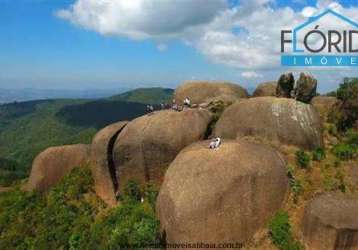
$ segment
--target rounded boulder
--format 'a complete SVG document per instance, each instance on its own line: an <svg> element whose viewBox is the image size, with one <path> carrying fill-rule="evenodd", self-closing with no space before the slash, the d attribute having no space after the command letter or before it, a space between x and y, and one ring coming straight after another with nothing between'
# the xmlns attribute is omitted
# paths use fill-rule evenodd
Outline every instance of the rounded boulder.
<svg viewBox="0 0 358 250"><path fill-rule="evenodd" d="M181 149L194 142L203 139L206 135L208 126L212 119L212 115L209 111L201 109L186 109L183 111L165 110L152 113L138 118L128 123L116 140L113 153L116 172L117 181L120 188L124 186L128 180L132 179L142 184L149 182L161 182L162 178L167 167L180 151Z"/></svg>
<svg viewBox="0 0 358 250"><path fill-rule="evenodd" d="M118 187L117 180L115 174L115 168L113 158L113 149L115 141L120 133L128 122L124 121L112 124L104 128L97 133L93 139L91 149L91 168L92 174L94 181L96 194L109 205L114 205L117 203L116 198L116 192Z"/></svg>
<svg viewBox="0 0 358 250"><path fill-rule="evenodd" d="M226 82L212 81L186 81L175 90L174 95L174 100L179 104L183 104L184 98L189 98L192 104L211 103L209 102L215 101L234 102L242 98L247 98L248 96L246 89L236 84Z"/></svg>
<svg viewBox="0 0 358 250"><path fill-rule="evenodd" d="M272 81L272 82L268 82L262 83L258 85L253 93L253 97L271 96L276 96L277 81Z"/></svg>
<svg viewBox="0 0 358 250"><path fill-rule="evenodd" d="M28 182L25 187L26 190L31 191L35 190L44 191L55 185L67 174L75 167L79 167L88 163L90 154L90 145L80 144L70 145L54 147L51 147L45 150L38 155L33 162L30 176Z"/></svg>
<svg viewBox="0 0 358 250"><path fill-rule="evenodd" d="M336 193L324 193L317 196L306 206L303 219L303 233L304 239L307 249L322 249L333 250L337 249L344 250L351 250L358 249L358 218L357 214L358 210L358 201L357 197L345 196L347 195Z"/></svg>
<svg viewBox="0 0 358 250"><path fill-rule="evenodd" d="M257 230L261 229L265 226L269 219L281 206L288 188L288 181L285 168L286 163L278 152L269 146L244 141L240 142L233 140L224 140L221 146L217 149L209 149L209 141L204 141L193 144L184 149L174 160L167 171L157 201L157 211L161 224L161 229L168 243L177 243L184 242L193 243L197 242L214 243L232 243L239 242L243 243L249 240Z"/></svg>
<svg viewBox="0 0 358 250"><path fill-rule="evenodd" d="M287 98L265 97L252 98L238 102L226 108L216 125L214 132L215 135L223 138L234 139L248 136L255 137L272 142L283 144L293 145L307 149L314 149L318 147L322 147L323 142L321 128L321 121L319 115L312 105L307 104Z"/></svg>

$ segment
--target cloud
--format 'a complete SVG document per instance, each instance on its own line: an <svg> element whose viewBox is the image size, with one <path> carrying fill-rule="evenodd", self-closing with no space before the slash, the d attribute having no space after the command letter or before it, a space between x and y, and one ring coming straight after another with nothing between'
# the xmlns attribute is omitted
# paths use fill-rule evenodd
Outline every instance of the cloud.
<svg viewBox="0 0 358 250"><path fill-rule="evenodd" d="M166 51L168 48L168 46L164 43L161 43L157 44L157 49L162 52Z"/></svg>
<svg viewBox="0 0 358 250"><path fill-rule="evenodd" d="M332 8L354 20L358 15L358 8L353 6L344 7L336 1L328 0L318 0L315 5L307 6L299 11L289 6L277 7L274 0L240 0L238 5L228 0L106 0L76 0L74 4L65 9L56 12L57 16L83 28L95 31L103 35L124 37L136 40L152 39L156 43L159 51L165 51L169 40L180 40L196 49L214 63L225 65L241 70L243 78L257 78L261 75L267 75L268 70L277 72L282 71L280 64L280 30L293 28L307 20L308 17L318 14L327 7ZM329 27L331 21L328 19L319 25ZM329 74L333 74L334 70L327 70L324 75L329 80ZM319 39L314 42L319 43Z"/></svg>
<svg viewBox="0 0 358 250"><path fill-rule="evenodd" d="M194 0L156 0L154 1L142 0L78 0L68 8L57 11L55 14L59 17L90 30L93 30L101 34L106 35L122 36L137 40L146 39L158 39L174 37L179 37L189 29L208 23L221 11L228 7L226 0Z"/></svg>
<svg viewBox="0 0 358 250"><path fill-rule="evenodd" d="M245 71L241 73L241 76L248 79L262 78L263 76L260 74L253 71Z"/></svg>

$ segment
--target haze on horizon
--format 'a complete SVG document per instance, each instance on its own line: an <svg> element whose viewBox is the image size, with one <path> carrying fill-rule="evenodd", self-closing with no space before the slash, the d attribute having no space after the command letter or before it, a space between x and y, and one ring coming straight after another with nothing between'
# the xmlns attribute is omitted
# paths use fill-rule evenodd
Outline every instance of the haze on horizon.
<svg viewBox="0 0 358 250"><path fill-rule="evenodd" d="M348 16L358 16L358 4L352 0L343 1L320 0L209 0L183 0L179 1L165 0L131 0L94 1L90 0L22 0L18 1L1 0L0 8L0 89L64 89L68 90L127 89L157 86L175 88L181 81L196 79L232 81L252 90L259 83L278 79L280 74L287 71L309 71L319 80L319 92L323 93L335 89L344 77L357 76L357 70L352 68L334 69L287 69L279 66L279 32L282 27L299 22L307 17L328 7L333 8Z"/></svg>

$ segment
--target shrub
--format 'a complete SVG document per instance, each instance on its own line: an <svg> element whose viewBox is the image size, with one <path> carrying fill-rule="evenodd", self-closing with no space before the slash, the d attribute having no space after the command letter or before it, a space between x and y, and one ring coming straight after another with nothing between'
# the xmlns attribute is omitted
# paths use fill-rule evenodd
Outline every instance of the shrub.
<svg viewBox="0 0 358 250"><path fill-rule="evenodd" d="M348 130L345 135L346 137L345 139L347 144L348 144L358 147L358 132L353 130Z"/></svg>
<svg viewBox="0 0 358 250"><path fill-rule="evenodd" d="M332 124L329 124L328 130L329 134L334 136L337 137L338 135L338 131L336 125Z"/></svg>
<svg viewBox="0 0 358 250"><path fill-rule="evenodd" d="M344 175L341 171L337 171L336 175L338 188L341 192L345 193L346 189L346 186L344 180Z"/></svg>
<svg viewBox="0 0 358 250"><path fill-rule="evenodd" d="M148 246L159 242L159 222L155 216L154 210L149 202L137 202L140 193L139 186L131 181L127 186L127 197L120 206L112 208L105 208L103 202L99 200L92 189L93 185L90 170L86 168L76 168L47 194L33 193L27 193L17 190L4 193L0 193L0 249L103 249L119 249L128 247L134 249L138 246ZM153 187L148 192L154 195Z"/></svg>
<svg viewBox="0 0 358 250"><path fill-rule="evenodd" d="M308 168L310 164L310 160L311 160L309 155L304 151L303 150L299 150L297 151L296 152L296 160L298 164L301 168L307 169Z"/></svg>
<svg viewBox="0 0 358 250"><path fill-rule="evenodd" d="M357 154L357 147L354 145L342 143L334 146L332 150L335 155L341 160L349 160L355 158Z"/></svg>
<svg viewBox="0 0 358 250"><path fill-rule="evenodd" d="M291 230L291 226L289 222L289 217L287 213L288 212L279 212L270 220L269 224L270 236L273 242L279 249L284 250L299 250L303 249L303 248L300 243L293 238Z"/></svg>
<svg viewBox="0 0 358 250"><path fill-rule="evenodd" d="M325 159L326 155L325 150L322 148L316 148L312 153L312 159L315 161L321 161L321 160Z"/></svg>
<svg viewBox="0 0 358 250"><path fill-rule="evenodd" d="M145 196L148 202L152 207L154 209L155 209L156 201L157 197L159 192L157 187L153 184L148 184L145 191Z"/></svg>
<svg viewBox="0 0 358 250"><path fill-rule="evenodd" d="M329 120L337 125L337 127L340 131L344 131L348 129L353 127L354 123L357 121L358 117L358 79L350 79L348 78L343 81L345 82L341 84L336 93L338 99L342 102L335 107L332 111L329 116Z"/></svg>
<svg viewBox="0 0 358 250"><path fill-rule="evenodd" d="M132 201L141 201L142 196L140 187L138 183L132 180L129 180L126 185L124 189L124 195L123 199L128 199Z"/></svg>
<svg viewBox="0 0 358 250"><path fill-rule="evenodd" d="M289 183L291 190L293 193L293 198L295 203L297 203L298 199L298 196L302 193L303 189L303 187L300 180L299 182L298 178L297 180L294 174L294 168L292 165L288 165L287 168L287 175L289 179Z"/></svg>

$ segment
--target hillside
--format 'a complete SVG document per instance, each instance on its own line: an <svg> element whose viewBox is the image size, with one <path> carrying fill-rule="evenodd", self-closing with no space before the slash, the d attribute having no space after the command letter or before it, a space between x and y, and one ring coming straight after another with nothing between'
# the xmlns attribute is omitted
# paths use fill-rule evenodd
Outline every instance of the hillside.
<svg viewBox="0 0 358 250"><path fill-rule="evenodd" d="M108 99L111 100L115 100L120 101L135 102L147 104L152 104L169 103L174 92L174 90L172 89L160 88L140 88L135 90L126 92L122 94L116 95Z"/></svg>
<svg viewBox="0 0 358 250"><path fill-rule="evenodd" d="M334 97L318 96L313 92L300 89L300 83L295 90L299 97L304 93L310 96L308 103L298 101L290 95L286 98L269 96L249 98L240 96L232 91L231 98L239 100L231 103L220 100L214 101L205 108L190 107L178 112L172 109L158 111L128 122L115 123L95 134L90 151L82 152L79 146L68 145L44 151L32 167L28 183L0 189L0 245L0 249L26 248L77 249L134 249L186 242L228 242L230 248L241 246L245 249L299 250L308 249L350 249L358 243L351 241L339 241L336 236L349 237L357 232L358 187L357 162L358 157L357 104L358 85L354 82L343 82ZM79 128L81 136L71 138L89 142L92 132L115 117L136 115L130 112L145 110L145 104L110 100L87 101L79 100L52 100L26 104L21 103L18 107L9 106L1 113L4 120L20 120L52 107L51 120L68 128ZM182 94L193 100L202 94L199 89L208 94L201 99L213 98L209 90L193 83L198 90ZM295 86L287 73L277 82L276 94L283 90L282 85ZM315 79L302 73L298 81L309 83L310 89L315 89ZM234 87L230 85L221 85L214 94L220 97ZM4 161L12 170L15 158ZM320 232L328 236L322 248ZM80 155L85 155L84 160L78 161ZM198 234L204 227L205 234ZM26 127L26 123L16 128ZM210 138L215 138L215 146Z"/></svg>
<svg viewBox="0 0 358 250"><path fill-rule="evenodd" d="M59 99L90 99L105 98L110 96L114 93L121 93L125 92L125 89L115 89L117 90L109 89L110 90L102 89L75 90L65 89L38 89L24 88L14 89L6 88L8 89L0 88L0 103L23 102L34 100Z"/></svg>
<svg viewBox="0 0 358 250"><path fill-rule="evenodd" d="M106 99L95 100L65 99L42 100L23 102L18 102L0 105L0 185L8 185L14 180L20 179L27 176L33 159L40 152L48 147L66 144L83 143L89 143L97 130L111 123L122 120L130 120L146 113L146 102L151 103L161 100L169 99L172 91L170 90L158 88L142 89L136 90Z"/></svg>
<svg viewBox="0 0 358 250"><path fill-rule="evenodd" d="M86 143L90 142L92 135L96 132L95 128L88 127L72 126L56 118L56 114L59 110L67 105L84 103L79 100L49 100L47 101L33 101L21 103L4 105L0 106L1 121L0 124L0 158L2 159L0 169L1 169L0 180L1 185L8 184L12 179L22 178L26 176L31 165L33 158L40 152L49 146L58 145L65 143L77 143L81 142Z"/></svg>

